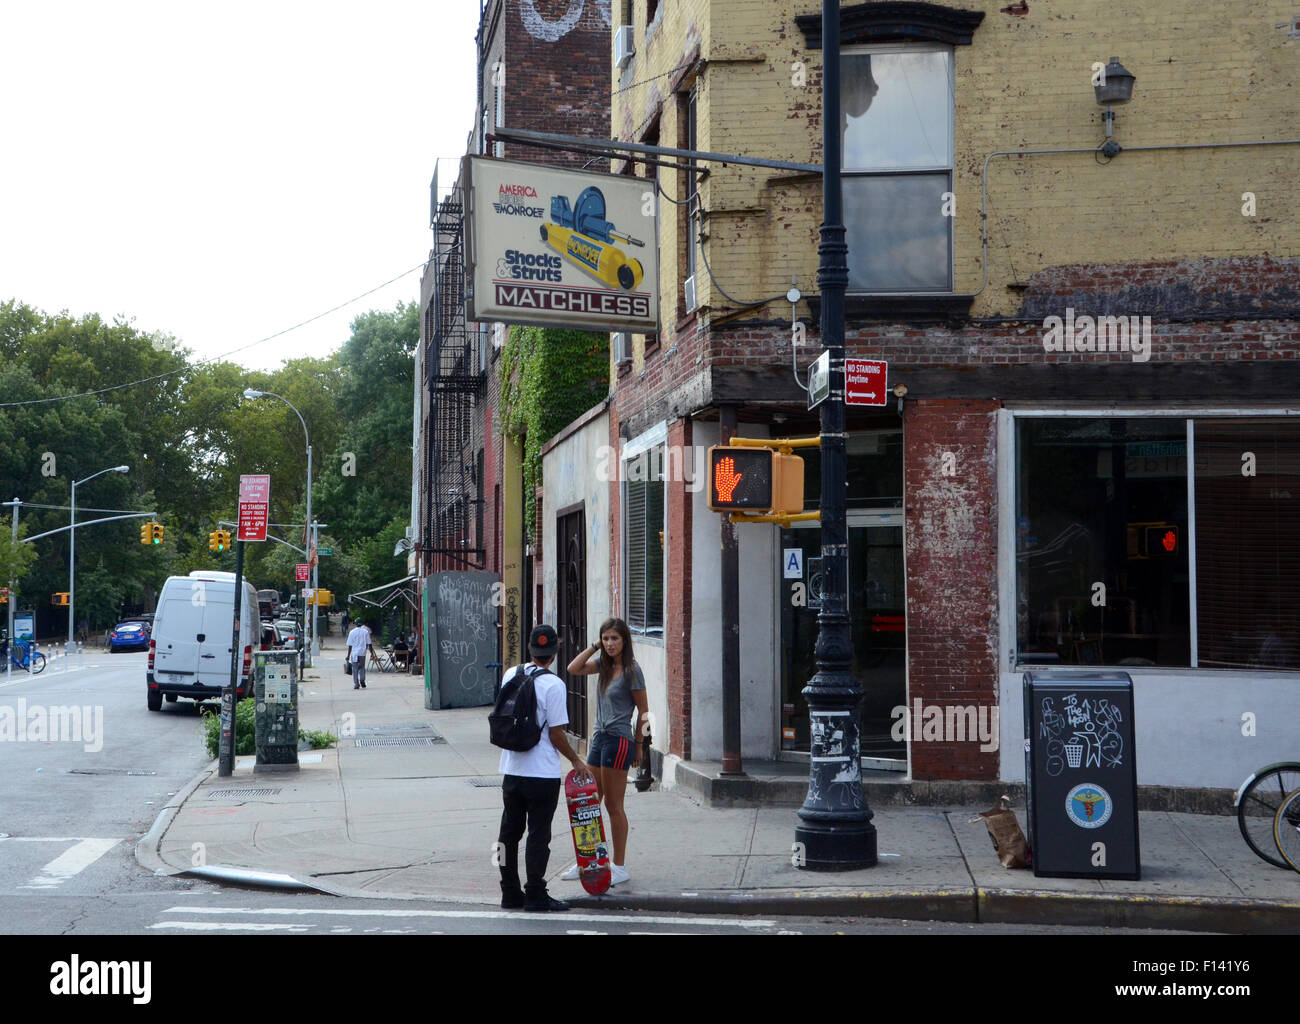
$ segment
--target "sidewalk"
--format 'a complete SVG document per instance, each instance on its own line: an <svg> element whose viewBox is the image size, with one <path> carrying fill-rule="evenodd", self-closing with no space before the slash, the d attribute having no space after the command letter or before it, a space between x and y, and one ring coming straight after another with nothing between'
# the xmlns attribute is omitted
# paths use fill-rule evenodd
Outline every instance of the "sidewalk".
<svg viewBox="0 0 1300 1024"><path fill-rule="evenodd" d="M1140 813L1141 882L1035 878L1032 871L1003 869L982 822L968 820L985 807L876 807L879 864L871 869L840 874L795 869L791 859L796 813L788 808L705 808L681 790L638 792L628 785L630 882L596 898L557 877L574 859L563 805L553 823L550 892L583 907L717 913L852 915L972 922L1043 923L1239 932L1300 932L1300 875L1267 865L1245 846L1233 817L1164 812ZM301 691L300 724L308 729L356 730L331 750L302 753L297 774L253 774L254 757L239 758L233 778L218 779L215 762L172 800L137 848L137 859L147 868L232 882L318 890L338 895L499 904L500 892L492 856L501 814L499 751L487 741L486 708L427 712L420 676L371 672L364 691L353 690L336 646L309 668Z"/></svg>

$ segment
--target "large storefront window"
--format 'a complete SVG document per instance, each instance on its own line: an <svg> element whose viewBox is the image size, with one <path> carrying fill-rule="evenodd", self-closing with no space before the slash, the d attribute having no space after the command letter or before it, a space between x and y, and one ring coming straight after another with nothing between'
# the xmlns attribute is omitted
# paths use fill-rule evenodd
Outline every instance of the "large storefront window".
<svg viewBox="0 0 1300 1024"><path fill-rule="evenodd" d="M1198 664L1205 667L1300 669L1300 423L1292 421L1223 420L1195 422L1195 482Z"/></svg>
<svg viewBox="0 0 1300 1024"><path fill-rule="evenodd" d="M1287 420L1187 420L1180 418L1021 418L1017 435L1017 648L1020 662L1144 666L1300 669L1300 423Z"/></svg>
<svg viewBox="0 0 1300 1024"><path fill-rule="evenodd" d="M1092 664L1186 666L1190 665L1187 534L1187 430L1182 419L1021 419L1019 423L1017 488L1018 648L1022 661Z"/></svg>

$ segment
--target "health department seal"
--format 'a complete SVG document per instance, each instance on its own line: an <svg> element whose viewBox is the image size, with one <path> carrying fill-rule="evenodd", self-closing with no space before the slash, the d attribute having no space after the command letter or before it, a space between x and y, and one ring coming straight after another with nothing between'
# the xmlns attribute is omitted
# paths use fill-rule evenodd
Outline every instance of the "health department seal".
<svg viewBox="0 0 1300 1024"><path fill-rule="evenodd" d="M1089 829L1099 828L1107 822L1112 814L1113 804L1109 793L1099 785L1092 783L1084 783L1071 788L1066 798L1066 812L1071 821L1082 828Z"/></svg>

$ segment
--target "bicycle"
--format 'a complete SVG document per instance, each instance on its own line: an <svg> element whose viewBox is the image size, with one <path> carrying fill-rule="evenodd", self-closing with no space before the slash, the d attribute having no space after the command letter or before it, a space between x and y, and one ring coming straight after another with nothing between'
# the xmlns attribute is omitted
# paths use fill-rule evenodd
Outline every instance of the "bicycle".
<svg viewBox="0 0 1300 1024"><path fill-rule="evenodd" d="M1261 768L1242 783L1234 797L1240 831L1250 849L1262 859L1275 866L1285 868L1294 866L1287 859L1278 843L1275 822L1283 805L1288 804L1296 814L1300 814L1300 802L1288 803L1288 798L1300 789L1300 762L1279 762ZM1300 827L1300 822L1287 817L1293 823Z"/></svg>
<svg viewBox="0 0 1300 1024"><path fill-rule="evenodd" d="M35 649L35 645L22 641L17 640L8 648L8 654L11 661L15 666L32 674L38 674L46 668L46 657Z"/></svg>
<svg viewBox="0 0 1300 1024"><path fill-rule="evenodd" d="M1275 845L1289 866L1300 873L1300 789L1296 789L1288 795L1279 807L1274 817L1273 830Z"/></svg>

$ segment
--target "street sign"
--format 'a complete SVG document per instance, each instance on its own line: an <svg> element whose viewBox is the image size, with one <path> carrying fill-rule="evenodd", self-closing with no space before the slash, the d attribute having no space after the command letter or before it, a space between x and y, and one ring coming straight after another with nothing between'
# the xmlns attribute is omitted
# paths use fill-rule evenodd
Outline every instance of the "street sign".
<svg viewBox="0 0 1300 1024"><path fill-rule="evenodd" d="M830 375L829 352L825 351L812 365L809 374L808 399L808 409L814 408L829 396L830 386Z"/></svg>
<svg viewBox="0 0 1300 1024"><path fill-rule="evenodd" d="M880 360L845 358L845 403L868 406L885 406L887 397L887 362Z"/></svg>
<svg viewBox="0 0 1300 1024"><path fill-rule="evenodd" d="M295 569L295 582L307 582L309 578L310 565L306 564L296 564Z"/></svg>
<svg viewBox="0 0 1300 1024"><path fill-rule="evenodd" d="M328 547L322 547L318 549L318 554L321 556L332 556L334 553L332 548Z"/></svg>
<svg viewBox="0 0 1300 1024"><path fill-rule="evenodd" d="M265 542L267 538L267 526L269 514L269 498L270 476L262 473L252 475L241 475L240 480L238 526L237 540Z"/></svg>

